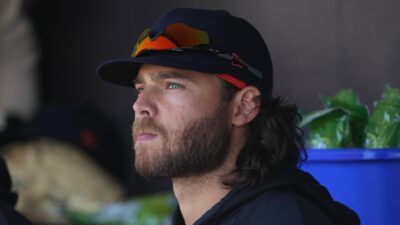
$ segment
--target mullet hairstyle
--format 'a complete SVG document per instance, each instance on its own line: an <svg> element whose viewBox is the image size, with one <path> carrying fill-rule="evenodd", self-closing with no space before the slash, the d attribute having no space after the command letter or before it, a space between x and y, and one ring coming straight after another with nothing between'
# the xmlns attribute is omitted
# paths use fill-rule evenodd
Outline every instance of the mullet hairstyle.
<svg viewBox="0 0 400 225"><path fill-rule="evenodd" d="M273 173L273 172L283 168L297 168L300 163L308 158L304 147L303 130L297 126L302 119L295 105L286 104L284 100L280 97L273 97L267 100L257 97L261 104L259 114L249 123L246 142L239 154L236 163L236 169L222 178L222 184L228 187L237 187L242 188L254 186ZM222 92L222 101L230 101L239 90L234 86L222 80L223 85Z"/></svg>

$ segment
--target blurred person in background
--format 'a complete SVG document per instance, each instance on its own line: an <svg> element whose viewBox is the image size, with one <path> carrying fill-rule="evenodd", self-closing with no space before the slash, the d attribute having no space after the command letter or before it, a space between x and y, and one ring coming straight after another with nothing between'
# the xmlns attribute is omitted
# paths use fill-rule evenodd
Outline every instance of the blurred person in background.
<svg viewBox="0 0 400 225"><path fill-rule="evenodd" d="M136 170L144 177L155 179L172 179L174 192L179 204L173 217L173 225L190 224L272 224L300 224L315 225L325 224L346 225L360 224L358 216L349 208L333 200L328 191L309 174L298 169L298 165L306 156L301 130L297 127L300 117L295 106L285 104L281 98L272 96L273 79L272 74L272 64L268 49L263 39L256 29L244 19L233 16L225 11L219 11L183 8L170 11L163 15L148 29L143 32L136 44L131 57L108 61L99 66L98 73L104 79L116 84L135 87L137 98L133 106L135 117L132 130L133 134Z"/></svg>
<svg viewBox="0 0 400 225"><path fill-rule="evenodd" d="M36 108L38 103L37 76L36 67L38 57L38 51L35 40L32 25L28 18L24 9L25 3L21 0L2 0L0 3L0 132L6 129L8 118L15 118L24 121L29 120Z"/></svg>

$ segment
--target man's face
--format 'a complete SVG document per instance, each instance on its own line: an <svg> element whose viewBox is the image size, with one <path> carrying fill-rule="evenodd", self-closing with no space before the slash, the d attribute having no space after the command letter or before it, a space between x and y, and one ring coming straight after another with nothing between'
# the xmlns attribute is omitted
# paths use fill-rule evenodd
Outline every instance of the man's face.
<svg viewBox="0 0 400 225"><path fill-rule="evenodd" d="M143 176L151 178L163 178L184 177L203 174L218 168L226 158L230 140L229 103L221 101L221 83L214 75L186 70L157 66L145 65L140 69L134 86L140 94L133 106L135 113L135 120L133 124L133 133L136 170Z"/></svg>

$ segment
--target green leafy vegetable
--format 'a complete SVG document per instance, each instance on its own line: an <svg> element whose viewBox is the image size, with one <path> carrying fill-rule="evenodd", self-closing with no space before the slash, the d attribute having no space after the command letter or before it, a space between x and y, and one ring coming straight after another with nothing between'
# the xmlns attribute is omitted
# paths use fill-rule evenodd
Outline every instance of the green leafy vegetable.
<svg viewBox="0 0 400 225"><path fill-rule="evenodd" d="M393 148L400 147L400 89L392 88L386 85L382 99L377 103L365 130L366 136L364 144L366 148Z"/></svg>
<svg viewBox="0 0 400 225"><path fill-rule="evenodd" d="M160 225L169 224L173 210L176 204L171 194L160 194L156 195L134 199L126 202L112 204L97 212L86 213L74 211L66 211L66 215L72 224L77 225Z"/></svg>
<svg viewBox="0 0 400 225"><path fill-rule="evenodd" d="M319 149L332 148L361 147L363 142L363 130L368 120L368 111L365 105L360 102L356 94L352 90L346 89L341 91L333 97L325 96L321 96L321 100L326 108L326 109L311 113L304 117L302 124L300 126L310 125L310 131L308 143L310 148L321 148Z"/></svg>

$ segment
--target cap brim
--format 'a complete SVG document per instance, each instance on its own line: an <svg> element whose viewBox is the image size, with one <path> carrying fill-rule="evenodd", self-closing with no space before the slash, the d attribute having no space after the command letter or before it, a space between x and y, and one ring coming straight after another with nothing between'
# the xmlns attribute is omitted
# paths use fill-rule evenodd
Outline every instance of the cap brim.
<svg viewBox="0 0 400 225"><path fill-rule="evenodd" d="M118 85L129 86L133 86L133 81L136 77L140 68L144 64L157 65L191 70L209 73L219 73L221 72L217 65L218 58L208 54L189 52L191 53L179 52L160 52L158 53L148 54L144 56L128 58L120 58L107 61L98 66L97 71L98 75L105 80Z"/></svg>

